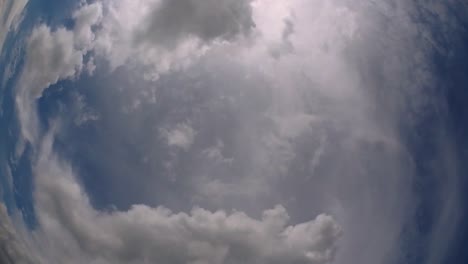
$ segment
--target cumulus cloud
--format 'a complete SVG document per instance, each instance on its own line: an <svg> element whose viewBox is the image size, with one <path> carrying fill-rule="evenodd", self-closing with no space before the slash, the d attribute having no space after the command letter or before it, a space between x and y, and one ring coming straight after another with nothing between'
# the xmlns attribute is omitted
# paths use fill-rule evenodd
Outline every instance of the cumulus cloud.
<svg viewBox="0 0 468 264"><path fill-rule="evenodd" d="M203 1L157 1L149 0L131 1L124 0L104 5L100 2L82 6L73 13L74 25L72 30L60 27L54 31L44 24L36 27L27 41L25 65L20 78L16 94L17 106L21 122L23 135L29 142L35 139L37 131L27 125L36 122L31 114L35 100L41 96L44 89L61 80L75 78L85 69L90 75L95 71L94 57L84 62L85 55L91 50L108 61L114 69L128 62L150 67L146 75L152 78L174 67L187 64L195 55L204 50L203 46L214 40L230 40L239 35L247 35L253 26L249 1L234 1L228 0L214 3ZM92 28L99 25L98 30ZM167 40L173 42L164 44Z"/></svg>
<svg viewBox="0 0 468 264"><path fill-rule="evenodd" d="M26 61L16 91L16 105L18 112L20 123L22 127L21 131L24 138L29 141L35 141L37 137L37 128L38 126L34 110L36 99L42 96L43 90L61 79L68 78L73 78L81 70L83 59L83 53L74 48L74 43L73 34L68 30L61 28L54 32L51 32L49 27L43 25L34 29L27 45Z"/></svg>
<svg viewBox="0 0 468 264"><path fill-rule="evenodd" d="M215 42L231 41L243 36L248 36L254 26L250 0L235 1L231 0L215 1L199 1L185 0L177 1L155 0L141 0L135 1L121 0L112 2L105 6L105 15L100 29L98 33L96 51L107 59L113 68L129 63L139 67L145 65L148 78L157 78L160 73L183 67L202 54Z"/></svg>
<svg viewBox="0 0 468 264"><path fill-rule="evenodd" d="M211 212L201 208L195 208L189 213L174 213L163 207L152 208L144 205L135 205L127 211L97 211L91 207L88 197L77 182L72 168L65 162L60 160L52 151L53 137L49 134L45 138L40 149L40 154L34 169L36 180L35 200L40 228L35 230L29 240L39 239L34 246L37 260L46 259L48 263L154 263L266 263L307 263L318 264L332 261L335 253L337 241L341 235L341 229L331 216L322 214L310 221L294 225L288 225L289 217L284 207L279 205L269 210L264 211L260 220L256 220L239 211L228 213L221 211ZM8 245L16 249L15 244Z"/></svg>
<svg viewBox="0 0 468 264"><path fill-rule="evenodd" d="M251 0L243 0L239 1L233 0L213 0L203 1L185 0L177 1L163 0L153 7L153 11L149 15L148 23L142 24L143 28L141 32L137 32L137 39L144 41L149 41L169 48L178 44L181 40L193 37L198 38L206 43L217 39L224 40L230 40L241 35L248 35L254 26L250 4Z"/></svg>
<svg viewBox="0 0 468 264"><path fill-rule="evenodd" d="M73 30L74 36L75 47L80 50L87 50L91 49L92 44L95 39L95 34L92 29L102 18L103 8L101 2L96 2L96 3L88 5L83 6L73 13L73 18L75 22Z"/></svg>
<svg viewBox="0 0 468 264"><path fill-rule="evenodd" d="M302 183L300 146L315 148L315 139L324 129L317 130L311 125L317 116L324 120L333 120L338 128L354 130L354 126L343 125L340 120L355 120L364 106L358 75L342 56L345 44L354 37L354 13L349 9L328 4L315 5L306 1L283 2L261 1L204 1L122 1L106 3L102 9L102 19L97 3L94 9L85 6L74 14L75 28L71 30L60 28L53 32L46 26L37 27L29 41L25 67L19 87L28 87L19 98L28 98L31 103L42 94L43 89L61 79L74 78L82 71L84 54L91 48L96 56L108 60L113 68L129 63L153 67L156 73L165 72L202 55L212 59L214 64L199 64L192 67L206 67L211 74L205 79L197 80L201 87L217 88L221 97L228 93L232 100L217 102L218 96L208 97L214 107L205 112L205 105L174 106L198 110L205 126L171 124L165 134L168 145L185 150L193 146L195 132L210 136L208 129L215 128L226 143L223 148L232 155L232 162L222 162L227 169L210 171L192 161L192 166L176 165L185 169L186 174L180 181L188 181L187 196L204 195L202 202L215 197L219 204L250 204L258 208L275 200L286 201L274 192L287 178L292 187ZM127 211L105 212L94 210L90 205L88 196L77 182L71 167L57 159L48 146L42 146L35 169L36 207L39 220L49 259L71 259L83 262L100 262L138 262L140 257L155 260L163 259L168 263L276 263L324 263L332 261L339 229L329 216L320 216L314 221L287 226L287 215L281 206L267 212L262 220L256 220L238 212L230 214L220 211L213 213L197 208L190 214L172 213L161 207L134 206ZM306 200L313 204L314 212L301 212L307 221L318 213L320 201L337 190L311 186ZM294 51L277 58L271 56L271 50L279 46L294 46ZM236 38L251 34L254 20L256 25L253 46L235 42ZM338 172L353 178L356 168L351 164L361 161L356 158L349 161L348 166ZM316 96L327 99L310 108L306 99ZM29 126L22 131L34 131L39 125L23 118ZM341 107L327 112L323 102L330 102ZM257 202L257 197L276 198L267 202ZM224 127L210 122L210 117L215 117ZM19 113L35 114L35 109L31 108ZM328 54L321 51L326 43L330 46ZM168 252L171 247L179 248L174 255ZM177 14L188 14L182 19L175 19ZM95 32L91 30L92 24L99 24ZM340 179L330 177L330 185ZM222 226L202 226L214 222ZM186 10L187 6L197 11L192 13ZM17 106L26 105L17 99ZM347 107L354 103L356 107L352 110ZM353 145L347 151L357 151ZM358 213L349 218L359 219ZM369 127L366 119L362 124ZM293 8L297 16L291 15Z"/></svg>
<svg viewBox="0 0 468 264"><path fill-rule="evenodd" d="M100 20L101 6L98 2L78 10L74 15L76 21L76 25L73 31L60 27L56 30L52 30L46 25L41 25L34 28L27 42L26 47L25 64L20 75L16 89L16 104L24 138L29 141L34 141L37 136L37 122L35 114L35 101L42 96L43 91L51 85L63 79L73 79L81 73L83 66L84 55L90 50L93 39L93 34L90 28Z"/></svg>
<svg viewBox="0 0 468 264"><path fill-rule="evenodd" d="M419 29L411 19L410 5L404 0L369 4L365 1L311 1L307 0L271 1L118 0L82 6L74 15L75 28L52 30L44 25L35 28L28 42L25 66L19 82L16 101L25 137L33 143L38 152L35 162L36 205L40 227L33 235L41 239L42 259L81 263L141 263L158 261L168 263L326 263L334 259L337 240L341 232L334 219L319 212L334 212L345 231L336 263L381 263L399 253L398 240L411 214L408 210L414 203L411 191L414 171L411 155L402 143L400 124L408 120L407 108L419 109L425 100L414 100L409 107L403 97L421 98L427 95L420 90L431 88L431 72L427 68L427 43L417 38ZM123 65L139 74L154 77L165 72L164 82L154 78L150 88L158 87L152 108L140 100L130 112L144 115L133 120L118 117L118 138L106 138L106 144L120 146L120 139L128 140L148 164L160 162L161 157L181 155L173 167L181 176L170 188L160 187L157 176L166 172L157 166L140 169L141 164L128 162L128 155L102 161L115 170L125 167L126 182L141 181L151 195L174 197L177 202L196 201L208 208L243 208L233 212L195 208L189 213L174 213L165 207L138 205L122 211L100 211L91 207L92 193L87 194L79 183L79 176L66 161L59 159L52 149L53 136L49 135L40 147L34 103L46 87L63 79L75 79L84 69L94 72L94 59L84 62L85 54L90 50L97 59L107 60L113 69ZM290 214L281 206L265 211L260 221L246 215L246 211L260 212L267 204L284 203ZM113 175L92 175L107 180L110 190L119 179ZM141 92L132 85L121 89L130 94ZM107 112L118 115L113 100ZM302 224L288 224L289 217L301 220ZM132 196L132 190L124 185L126 198ZM135 98L130 96L121 100L125 103ZM245 36L252 37L246 43L240 40ZM160 132L163 137L154 137L154 131ZM394 15L399 18L398 24L391 19ZM155 138L164 140L159 146Z"/></svg>
<svg viewBox="0 0 468 264"><path fill-rule="evenodd" d="M163 133L167 139L167 142L169 146L174 146L184 150L188 150L193 143L195 138L196 133L191 126L181 123L183 124L178 124L174 129L170 130L164 130Z"/></svg>
<svg viewBox="0 0 468 264"><path fill-rule="evenodd" d="M74 48L74 34L64 28L60 28L56 31L52 32L49 27L42 25L33 31L28 43L26 63L24 70L25 74L20 85L27 87L32 99L36 99L40 97L44 89L55 83L60 79L71 78L75 76L81 70L83 58L83 52Z"/></svg>

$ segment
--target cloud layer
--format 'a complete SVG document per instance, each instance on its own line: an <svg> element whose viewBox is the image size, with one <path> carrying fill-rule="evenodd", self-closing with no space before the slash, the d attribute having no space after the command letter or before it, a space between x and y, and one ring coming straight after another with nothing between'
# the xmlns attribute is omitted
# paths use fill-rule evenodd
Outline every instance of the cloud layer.
<svg viewBox="0 0 468 264"><path fill-rule="evenodd" d="M36 206L41 227L36 234L41 241L41 251L48 263L155 263L327 263L333 259L337 240L342 231L330 215L320 215L314 220L295 225L287 225L289 218L284 207L280 206L264 211L261 220L255 220L240 212L227 213L223 211L210 212L201 208L194 208L190 214L182 213L174 213L163 207L153 208L143 205L136 205L126 212L117 211L101 212L92 209L86 195L76 181L72 169L58 159L51 151L52 139L49 135L42 144L40 158L36 165Z"/></svg>
<svg viewBox="0 0 468 264"><path fill-rule="evenodd" d="M261 220L256 220L241 212L226 213L220 210L213 213L197 207L190 214L174 213L163 207L153 208L143 205L134 205L127 211L98 211L92 208L87 195L79 184L70 166L59 160L53 152L54 132L42 133L35 108L36 100L42 96L44 90L61 80L76 78L85 68L85 59L89 51L110 60L111 66L116 56L124 56L119 63L132 62L147 66L148 62L155 65L161 65L161 58L174 55L187 44L194 47L185 51L188 57L191 52L217 41L232 41L238 35L248 35L253 27L252 14L249 2L228 1L212 3L184 1L143 2L151 12L147 16L156 20L144 18L135 22L136 28L121 28L122 16L126 9L137 6L139 10L144 10L134 2L122 1L104 8L98 3L83 6L72 15L76 25L71 29L61 28L53 30L43 24L35 28L27 42L25 64L16 89L16 103L25 142L38 151L33 163L35 187L35 207L40 228L30 236L25 234L23 238L28 241L29 251L35 261L47 263L83 263L144 263L157 261L163 263L326 263L333 259L341 230L332 217L327 215L320 215L314 220L294 225L287 225L289 217L283 206L264 211ZM166 132L167 144L187 151L195 138L195 131L185 124L179 124L172 130ZM187 21L174 20L174 16L188 11L193 10L185 17ZM117 46L115 39L129 38L129 42ZM149 58L146 53L153 51L163 55ZM91 29L94 25L99 25L97 32ZM142 21L151 21L147 26ZM127 26L133 22L124 21Z"/></svg>
<svg viewBox="0 0 468 264"><path fill-rule="evenodd" d="M83 4L72 14L73 26L52 28L44 24L34 27L26 44L25 63L15 88L16 108L24 140L32 149L35 206L39 225L37 229L16 234L39 263L315 263L385 263L394 261L407 253L399 243L418 203L413 187L417 165L403 135L425 115L425 109L433 107L435 84L430 58L434 45L427 28L413 18L418 6L404 0L376 3L366 1L272 0L239 1L233 0L117 0ZM44 97L44 91L63 80L74 80L78 88L68 84L73 99L69 105L52 96ZM59 103L61 111L51 120L36 108ZM101 196L107 195L106 208L97 208L93 202ZM435 138L439 147L450 145L442 138ZM190 213L173 213L169 208L184 211L194 206ZM80 77L86 71L90 78L81 83ZM89 190L101 183L102 192ZM97 171L87 170L82 164L90 164ZM70 113L78 117L69 122Z"/></svg>

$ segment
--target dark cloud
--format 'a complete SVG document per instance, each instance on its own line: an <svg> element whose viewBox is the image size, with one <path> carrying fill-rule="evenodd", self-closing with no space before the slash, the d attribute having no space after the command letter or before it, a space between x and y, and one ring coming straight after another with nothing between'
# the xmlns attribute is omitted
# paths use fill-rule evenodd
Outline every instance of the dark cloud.
<svg viewBox="0 0 468 264"><path fill-rule="evenodd" d="M153 11L148 16L148 22L141 25L142 29L136 32L137 41L148 41L171 48L186 38L198 38L203 42L210 42L214 40L231 40L236 37L249 34L252 30L254 25L250 3L250 0L209 0L205 1L187 0L165 0L158 3L152 7Z"/></svg>

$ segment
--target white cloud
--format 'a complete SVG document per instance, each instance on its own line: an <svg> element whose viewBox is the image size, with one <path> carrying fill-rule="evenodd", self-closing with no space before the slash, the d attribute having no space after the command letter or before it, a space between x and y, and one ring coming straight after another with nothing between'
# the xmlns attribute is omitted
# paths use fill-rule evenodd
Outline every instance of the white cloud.
<svg viewBox="0 0 468 264"><path fill-rule="evenodd" d="M163 130L162 132L166 138L167 140L168 145L171 146L177 147L185 151L189 149L193 143L196 135L196 131L190 126L188 124L182 123L181 124L177 124L175 128L171 130Z"/></svg>
<svg viewBox="0 0 468 264"><path fill-rule="evenodd" d="M47 25L41 25L34 28L26 44L25 64L20 75L16 89L16 105L18 112L20 123L22 127L21 131L24 138L28 141L32 142L37 139L37 119L35 111L36 99L40 98L45 89L63 79L72 79L78 76L82 72L84 55L88 52L91 47L94 38L90 28L100 20L101 5L98 2L81 9L74 14L76 25L73 31L60 27L53 31Z"/></svg>
<svg viewBox="0 0 468 264"><path fill-rule="evenodd" d="M204 263L208 264L237 263L308 263L313 264L328 263L334 259L337 241L341 235L341 229L330 215L320 215L314 220L294 225L288 225L289 217L284 207L279 205L270 210L264 211L261 220L256 220L239 211L228 213L221 211L212 212L199 208L194 208L190 214L182 213L174 213L163 207L152 208L144 205L135 205L127 211L97 211L91 207L87 196L77 182L72 168L65 162L60 160L52 151L53 136L49 133L44 139L37 162L34 167L36 186L34 195L39 226L30 236L23 234L33 248L31 252L38 255L32 257L39 262L44 259L48 263L168 263ZM12 254L7 254L11 258L16 258L15 250L19 250L19 245L9 244ZM2 219L7 220L7 216L3 214Z"/></svg>
<svg viewBox="0 0 468 264"><path fill-rule="evenodd" d="M75 77L81 70L83 59L83 52L74 48L74 38L73 33L61 27L57 31L51 32L49 27L42 25L33 30L32 34L29 39L26 49L26 53L25 64L20 77L16 90L16 105L18 112L20 123L22 127L21 131L24 138L28 141L32 142L37 139L37 119L35 111L36 99L42 96L43 90L62 79Z"/></svg>
<svg viewBox="0 0 468 264"><path fill-rule="evenodd" d="M90 50L109 61L113 68L129 63L146 67L145 77L156 78L162 72L185 65L192 59L203 53L209 43L215 40L230 40L239 35L247 35L253 26L249 1L225 0L217 3L193 1L188 0L179 2L147 0L132 1L122 0L115 2L107 2L104 6L100 1L89 5L85 4L72 14L75 24L72 31L61 27L53 31L46 25L40 25L34 29L27 43L25 64L17 86L16 99L23 136L28 141L36 141L37 133L33 127L37 127L36 118L33 113L34 101L41 96L44 89L64 79L72 79L78 76L84 68L90 74L94 73L95 66L93 57L84 63L84 57ZM182 17L187 20L174 19L175 15L187 13L187 7L194 11ZM163 42L172 39L173 43L168 44ZM99 25L98 30L93 30L94 25Z"/></svg>
<svg viewBox="0 0 468 264"><path fill-rule="evenodd" d="M120 0L113 2L109 2L105 7L104 18L96 40L96 52L108 60L112 68L129 64L139 68L143 65L146 69L148 78L157 78L160 73L183 67L205 52L213 42L231 41L239 37L248 35L254 26L252 18L250 0L222 0L197 1L189 0L177 1L155 0Z"/></svg>
<svg viewBox="0 0 468 264"><path fill-rule="evenodd" d="M73 18L75 22L74 28L73 28L75 47L80 50L89 50L95 39L95 34L92 29L93 26L97 24L101 21L102 17L103 8L101 2L96 2L96 3L88 5L83 6L73 13Z"/></svg>
<svg viewBox="0 0 468 264"><path fill-rule="evenodd" d="M44 89L62 79L75 77L81 71L83 59L83 51L74 48L75 41L73 33L64 28L60 28L55 31L51 31L49 27L42 25L33 30L27 46L26 63L20 85L26 87L28 94L32 99L36 99L40 97Z"/></svg>
<svg viewBox="0 0 468 264"><path fill-rule="evenodd" d="M420 91L432 85L424 46L415 38L416 26L410 21L405 1L393 1L394 6L382 2L368 8L366 2L293 0L219 1L120 0L86 5L74 14L75 28L71 30L60 28L55 31L41 25L34 30L27 47L26 64L18 87L17 104L25 138L38 143L34 103L46 87L62 79L74 79L84 69L83 55L92 49L96 58L108 60L112 68L128 65L139 70L143 67L147 76L156 77L173 69L182 69L198 58L216 61L215 66L200 63L211 74L197 84L230 94L231 100L215 101L230 106L215 108L244 127L219 122L229 127L216 127L215 133L235 134L226 143L199 153L224 166L237 166L237 170L221 175L215 174L229 170L199 168L197 163L185 171L195 172L187 176L196 190L186 196L201 194L223 205L238 199L251 200L267 193L278 198L290 188L291 201L297 201L296 213L310 220L310 210L335 209L347 232L336 262L382 263L391 255L398 255L397 243L404 224L411 216L406 210L412 202L410 181L414 175L410 157L400 142L399 123L407 119L401 98L409 94L418 99L425 95ZM57 158L46 144L36 165L36 205L42 226L35 234L42 239L44 258L68 262L87 263L150 262L154 260L187 263L326 263L332 259L339 229L330 217L324 215L303 224L287 226L285 210L281 206L266 212L263 220L256 220L241 213L211 212L195 208L191 214L173 213L164 207L154 208L138 204L127 211L102 212L91 208L88 196L77 182L70 166ZM194 147L203 134L195 119L185 124L168 124L163 133L168 145L184 150ZM399 23L385 22L388 14L399 18ZM192 179L198 170L209 175L200 179ZM239 68L248 73L244 78L234 74ZM85 68L93 72L94 63L90 60ZM246 35L252 35L250 41L237 41ZM196 109L202 116L208 104ZM139 100L134 108L145 109ZM423 100L414 100L411 104L424 104ZM255 82L255 78L263 80L266 85ZM198 12L187 12L187 5ZM98 24L95 31L91 30L93 24Z"/></svg>
<svg viewBox="0 0 468 264"><path fill-rule="evenodd" d="M141 39L142 42L150 42L170 48L178 44L181 40L192 37L198 38L204 42L212 41L217 39L224 40L230 40L241 35L246 35L251 31L254 26L250 4L251 0L207 0L203 1L189 0L176 1L162 0L157 5L153 5L147 21L143 20L142 29L137 32L137 39Z"/></svg>
<svg viewBox="0 0 468 264"><path fill-rule="evenodd" d="M90 28L100 21L101 13L101 6L98 2L92 5L86 6L74 13L74 17L76 24L73 31L61 27L53 31L46 25L41 25L35 28L28 40L26 48L26 62L18 85L21 92L26 93L33 101L42 95L43 90L63 79L68 79L76 77L81 71L83 66L83 57L90 49L94 39L94 35Z"/></svg>

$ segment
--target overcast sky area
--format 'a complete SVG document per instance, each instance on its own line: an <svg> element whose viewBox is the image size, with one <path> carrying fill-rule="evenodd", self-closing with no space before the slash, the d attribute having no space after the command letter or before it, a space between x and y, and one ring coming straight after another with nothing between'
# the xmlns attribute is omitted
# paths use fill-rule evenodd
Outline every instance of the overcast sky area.
<svg viewBox="0 0 468 264"><path fill-rule="evenodd" d="M0 0L0 263L43 264L80 263L107 264L130 263L189 264L431 264L468 262L466 212L467 187L468 131L468 90L468 5L462 0L66 0Z"/></svg>

